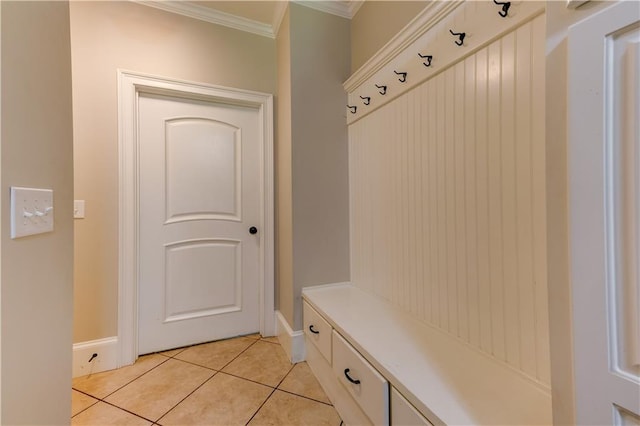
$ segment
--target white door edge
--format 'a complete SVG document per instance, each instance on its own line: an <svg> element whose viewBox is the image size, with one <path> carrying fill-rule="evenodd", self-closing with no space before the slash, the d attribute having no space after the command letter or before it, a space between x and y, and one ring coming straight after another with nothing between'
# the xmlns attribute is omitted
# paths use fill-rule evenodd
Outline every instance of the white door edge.
<svg viewBox="0 0 640 426"><path fill-rule="evenodd" d="M640 378L637 374L638 360L625 359L637 346L637 333L628 333L621 324L631 327L637 323L637 312L628 293L637 294L637 279L624 270L631 267L637 270L636 240L637 216L630 211L637 199L637 131L624 132L625 125L636 126L637 102L632 95L627 100L621 94L634 93L638 73L637 58L637 40L619 39L627 52L626 61L614 53L615 38L638 29L638 3L633 1L619 1L570 27L567 46L569 83L567 124L568 128L567 158L568 162L570 279L572 304L575 418L576 424L635 424L640 408ZM629 423L621 419L629 412ZM630 217L621 214L626 207Z"/></svg>
<svg viewBox="0 0 640 426"><path fill-rule="evenodd" d="M275 336L274 277L274 176L273 153L273 95L264 93L172 79L118 69L119 198L119 256L118 307L118 335L119 353L118 366L131 365L138 357L138 246L139 242L138 221L138 178L139 174L137 113L139 93L169 94L194 99L202 99L258 108L261 134L261 191L260 198L262 243L260 247L260 333L265 336Z"/></svg>

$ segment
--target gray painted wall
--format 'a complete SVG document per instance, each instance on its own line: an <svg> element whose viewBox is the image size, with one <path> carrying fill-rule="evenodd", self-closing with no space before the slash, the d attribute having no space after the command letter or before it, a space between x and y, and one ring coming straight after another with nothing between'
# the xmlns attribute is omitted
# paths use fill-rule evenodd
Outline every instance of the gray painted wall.
<svg viewBox="0 0 640 426"><path fill-rule="evenodd" d="M290 96L290 117L291 135L290 142L286 141L284 130L280 128L279 151L291 149L291 180L292 248L291 265L279 263L279 276L283 277L288 267L292 270L292 281L289 288L286 282L279 281L279 308L293 329L298 331L302 326L301 291L303 287L344 281L349 281L348 160L347 131L345 114L346 96L342 84L350 75L350 24L349 20L291 3L288 12L289 39L290 93L279 86L279 96ZM286 101L279 100L280 113L286 114ZM278 125L286 125L286 118L279 117ZM278 169L287 168L289 164L279 164ZM286 43L280 43L278 48L287 49ZM282 59L288 53L279 52ZM281 30L279 38L286 37ZM284 207L282 199L278 204Z"/></svg>
<svg viewBox="0 0 640 426"><path fill-rule="evenodd" d="M68 424L71 413L71 368L73 300L73 225L72 220L73 178L70 31L68 2L1 2L1 45L2 129L1 177L2 209L1 250L2 263L1 284L2 391L1 424ZM10 240L9 190L11 185L54 189L54 232Z"/></svg>

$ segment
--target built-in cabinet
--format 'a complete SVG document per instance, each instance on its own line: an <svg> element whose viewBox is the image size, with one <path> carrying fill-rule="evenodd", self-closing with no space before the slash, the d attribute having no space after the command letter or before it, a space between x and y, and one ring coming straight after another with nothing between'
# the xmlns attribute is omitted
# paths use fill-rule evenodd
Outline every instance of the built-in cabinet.
<svg viewBox="0 0 640 426"><path fill-rule="evenodd" d="M429 2L425 9L344 84L349 99L345 111L349 134L350 252L351 282L310 288L303 290L307 361L346 424L551 424L546 247L546 195L544 125L545 2L513 2L507 5L489 1L463 2Z"/></svg>
<svg viewBox="0 0 640 426"><path fill-rule="evenodd" d="M303 302L303 322L305 335L307 336L308 342L311 342L329 364L331 366L332 358L332 326L306 302Z"/></svg>
<svg viewBox="0 0 640 426"><path fill-rule="evenodd" d="M390 400L390 404L393 409L391 412L391 425L414 425L423 426L432 425L416 408L407 401L397 389L391 387Z"/></svg>
<svg viewBox="0 0 640 426"><path fill-rule="evenodd" d="M545 20L543 2L514 2L506 18L498 15L499 8L489 1L470 2L433 2L433 8L458 5L446 17L369 78L348 87L350 99L358 107L355 114L348 112L349 134L351 284L381 297L425 323L430 324L550 387L546 245L546 193L544 120ZM463 44L458 47L448 29L467 32ZM417 53L434 55L428 68ZM407 72L407 82L401 83L393 70ZM375 85L387 85L385 96ZM365 106L359 96L371 98Z"/></svg>
<svg viewBox="0 0 640 426"><path fill-rule="evenodd" d="M551 397L545 386L531 380L524 374L499 362L437 328L426 325L387 301L347 283L307 288L303 289L303 307L304 331L308 364L346 425L373 424L377 425L482 424L551 424Z"/></svg>
<svg viewBox="0 0 640 426"><path fill-rule="evenodd" d="M347 391L351 398L350 404L356 404L364 413L371 424L378 425L432 425L398 390L390 385L388 380L364 357L359 353L349 341L333 328L328 321L305 301L303 304L304 330L307 343L312 345L322 355L322 359L316 359L315 362L322 362L326 371L330 367L334 375L323 379L336 381ZM313 367L318 368L312 360Z"/></svg>

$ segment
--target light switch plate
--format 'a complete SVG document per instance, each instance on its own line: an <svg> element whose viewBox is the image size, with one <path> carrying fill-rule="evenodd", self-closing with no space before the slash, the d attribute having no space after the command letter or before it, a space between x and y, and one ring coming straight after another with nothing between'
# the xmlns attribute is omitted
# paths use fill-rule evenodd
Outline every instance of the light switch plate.
<svg viewBox="0 0 640 426"><path fill-rule="evenodd" d="M74 218L77 219L81 219L85 217L85 200L74 200Z"/></svg>
<svg viewBox="0 0 640 426"><path fill-rule="evenodd" d="M31 235L49 232L53 231L54 227L53 194L53 190L49 189L40 189L16 187L11 187L11 238L13 239Z"/></svg>

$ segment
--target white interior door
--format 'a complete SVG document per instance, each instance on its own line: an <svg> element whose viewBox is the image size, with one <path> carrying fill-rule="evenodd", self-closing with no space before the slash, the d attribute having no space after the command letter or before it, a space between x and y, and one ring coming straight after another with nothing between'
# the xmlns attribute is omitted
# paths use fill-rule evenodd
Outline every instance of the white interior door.
<svg viewBox="0 0 640 426"><path fill-rule="evenodd" d="M260 279L260 155L259 114L256 108L152 94L141 93L138 101L139 159L139 315L138 353L141 354L260 331L259 291Z"/></svg>
<svg viewBox="0 0 640 426"><path fill-rule="evenodd" d="M571 268L573 303L576 403L576 424L619 425L640 425L640 419L640 272L640 2L624 0L569 28L569 147Z"/></svg>

